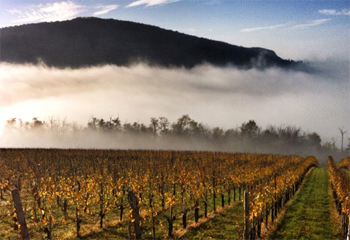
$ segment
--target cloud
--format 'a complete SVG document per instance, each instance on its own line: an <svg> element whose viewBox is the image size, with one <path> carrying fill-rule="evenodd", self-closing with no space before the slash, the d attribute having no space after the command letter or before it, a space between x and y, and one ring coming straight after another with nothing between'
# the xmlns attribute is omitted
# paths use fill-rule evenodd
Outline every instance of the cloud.
<svg viewBox="0 0 350 240"><path fill-rule="evenodd" d="M305 29L311 27L320 25L325 23L331 20L332 19L317 19L319 20L314 20L307 23L296 25L291 28L292 29Z"/></svg>
<svg viewBox="0 0 350 240"><path fill-rule="evenodd" d="M192 69L151 67L141 64L128 67L121 67L108 65L81 69L57 69L43 66L0 64L0 129L7 119L15 117L29 120L34 117L44 119L50 116L66 117L72 121L85 125L88 119L93 115L99 118L120 117L128 121L149 122L150 117L167 116L172 123L181 115L188 114L194 119L212 126L219 126L227 129L237 126L253 118L260 126L264 127L270 124L277 126L281 124L300 126L306 131L319 133L324 138L328 139L339 133L338 126L348 126L349 111L343 111L349 107L349 63L327 62L315 66L323 71L314 74L270 68L264 71L253 69L244 71L229 67L221 68L208 65L198 66Z"/></svg>
<svg viewBox="0 0 350 240"><path fill-rule="evenodd" d="M14 22L40 22L47 21L45 22L55 21L59 21L68 20L73 18L83 11L84 7L75 3L71 1L60 1L62 2L57 2L44 4L40 4L35 6L31 6L28 10L12 9L7 12L18 17Z"/></svg>
<svg viewBox="0 0 350 240"><path fill-rule="evenodd" d="M208 0L204 3L208 5L214 5L223 3L222 2L222 0Z"/></svg>
<svg viewBox="0 0 350 240"><path fill-rule="evenodd" d="M315 20L305 23L292 26L290 29L303 29L311 27L320 25L325 23L331 20L332 19L318 19L316 20ZM241 30L240 32L249 32L265 30L272 30L290 25L290 23L285 23L287 24L280 24L268 26L263 27L247 28Z"/></svg>
<svg viewBox="0 0 350 240"><path fill-rule="evenodd" d="M271 30L281 27L288 25L289 24L277 24L279 25L275 25L263 27L249 28L242 29L241 32L250 32L262 30Z"/></svg>
<svg viewBox="0 0 350 240"><path fill-rule="evenodd" d="M93 13L94 16L97 16L105 14L109 12L118 8L118 5L108 5L104 6L97 6L96 9L101 9L98 11Z"/></svg>
<svg viewBox="0 0 350 240"><path fill-rule="evenodd" d="M85 5L80 5L72 1L63 1L57 2L44 4L32 5L26 10L18 9L11 9L7 11L11 14L18 17L13 21L17 23L36 22L47 22L68 20L72 19L78 16L83 12L90 9L94 9L93 15L96 16L102 15L107 13L118 8L118 5L100 5L89 7Z"/></svg>
<svg viewBox="0 0 350 240"><path fill-rule="evenodd" d="M344 9L340 11L338 11L334 9L321 9L323 10L319 10L320 15L321 14L328 15L337 16L341 15L350 16L350 10L346 9Z"/></svg>
<svg viewBox="0 0 350 240"><path fill-rule="evenodd" d="M139 1L135 1L125 7L134 7L142 5L146 5L148 8L148 6L163 5L174 2L180 1L182 0L137 0Z"/></svg>

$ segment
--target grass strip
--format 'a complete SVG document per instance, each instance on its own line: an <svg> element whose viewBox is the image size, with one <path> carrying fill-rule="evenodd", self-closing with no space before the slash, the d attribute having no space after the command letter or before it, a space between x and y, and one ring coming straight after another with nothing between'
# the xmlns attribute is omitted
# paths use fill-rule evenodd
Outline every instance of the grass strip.
<svg viewBox="0 0 350 240"><path fill-rule="evenodd" d="M268 238L271 239L342 239L336 222L332 217L332 210L334 206L332 198L329 192L329 186L330 186L328 173L325 168L316 168L306 177L304 185L287 210L286 213L278 226L276 231Z"/></svg>

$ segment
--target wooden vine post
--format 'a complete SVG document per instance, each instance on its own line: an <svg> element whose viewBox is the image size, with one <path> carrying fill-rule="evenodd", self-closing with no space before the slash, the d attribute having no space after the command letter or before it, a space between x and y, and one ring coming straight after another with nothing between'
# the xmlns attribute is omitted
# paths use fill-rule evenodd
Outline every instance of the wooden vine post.
<svg viewBox="0 0 350 240"><path fill-rule="evenodd" d="M348 223L347 234L347 238L345 239L350 240L350 214L349 212L348 219ZM349 170L350 172L350 162L348 168Z"/></svg>
<svg viewBox="0 0 350 240"><path fill-rule="evenodd" d="M20 228L21 234L23 240L29 240L29 232L26 223L25 219L25 215L23 211L22 205L18 189L16 188L15 188L11 190L13 200L16 211L18 222L20 224Z"/></svg>
<svg viewBox="0 0 350 240"><path fill-rule="evenodd" d="M348 225L347 234L347 238L345 239L350 240L350 215L349 213L348 220Z"/></svg>
<svg viewBox="0 0 350 240"><path fill-rule="evenodd" d="M244 227L243 236L243 240L248 240L249 238L249 225L250 227L249 220L249 193L246 189L244 192Z"/></svg>
<svg viewBox="0 0 350 240"><path fill-rule="evenodd" d="M140 220L139 207L139 203L137 198L135 194L131 188L130 188L128 192L128 200L130 205L132 209L132 220L134 227L135 235L135 239L140 240L141 238L141 233Z"/></svg>

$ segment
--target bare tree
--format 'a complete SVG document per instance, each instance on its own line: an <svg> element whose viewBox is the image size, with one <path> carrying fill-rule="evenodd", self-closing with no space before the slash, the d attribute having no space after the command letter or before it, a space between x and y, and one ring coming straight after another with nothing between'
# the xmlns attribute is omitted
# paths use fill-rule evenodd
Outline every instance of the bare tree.
<svg viewBox="0 0 350 240"><path fill-rule="evenodd" d="M170 122L169 121L166 117L159 117L159 127L161 135L164 135L168 133L169 131Z"/></svg>
<svg viewBox="0 0 350 240"><path fill-rule="evenodd" d="M157 135L157 132L159 128L159 120L153 117L149 120L151 121L150 127L152 128L154 135Z"/></svg>
<svg viewBox="0 0 350 240"><path fill-rule="evenodd" d="M339 128L339 130L341 134L341 152L343 152L343 143L344 135L346 132L343 128Z"/></svg>

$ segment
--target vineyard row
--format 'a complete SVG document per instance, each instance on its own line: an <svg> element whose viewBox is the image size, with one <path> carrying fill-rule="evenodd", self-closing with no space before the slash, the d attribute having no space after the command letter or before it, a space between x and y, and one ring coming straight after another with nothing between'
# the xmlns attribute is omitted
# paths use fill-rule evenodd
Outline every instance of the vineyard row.
<svg viewBox="0 0 350 240"><path fill-rule="evenodd" d="M249 196L249 201L245 201L246 213L245 225L240 226L241 231L237 235L252 239L260 235L262 223L268 228L268 221L273 222L282 208L294 195L310 167L319 165L314 157L305 158L292 156L257 154L202 152L97 150L15 149L1 149L0 154L0 195L1 199L0 212L2 219L6 219L10 228L21 229L17 217L9 190L15 187L21 196L23 209L31 236L40 236L45 233L47 238L53 238L61 228L75 229L75 236L80 237L82 228L98 220L100 229L104 227L107 221L118 221L121 225L121 236L128 238L158 238L173 237L177 230L187 228L189 222L198 222L200 217L206 218L210 212L217 212L218 205L224 207L238 200L243 200L244 190Z"/></svg>

